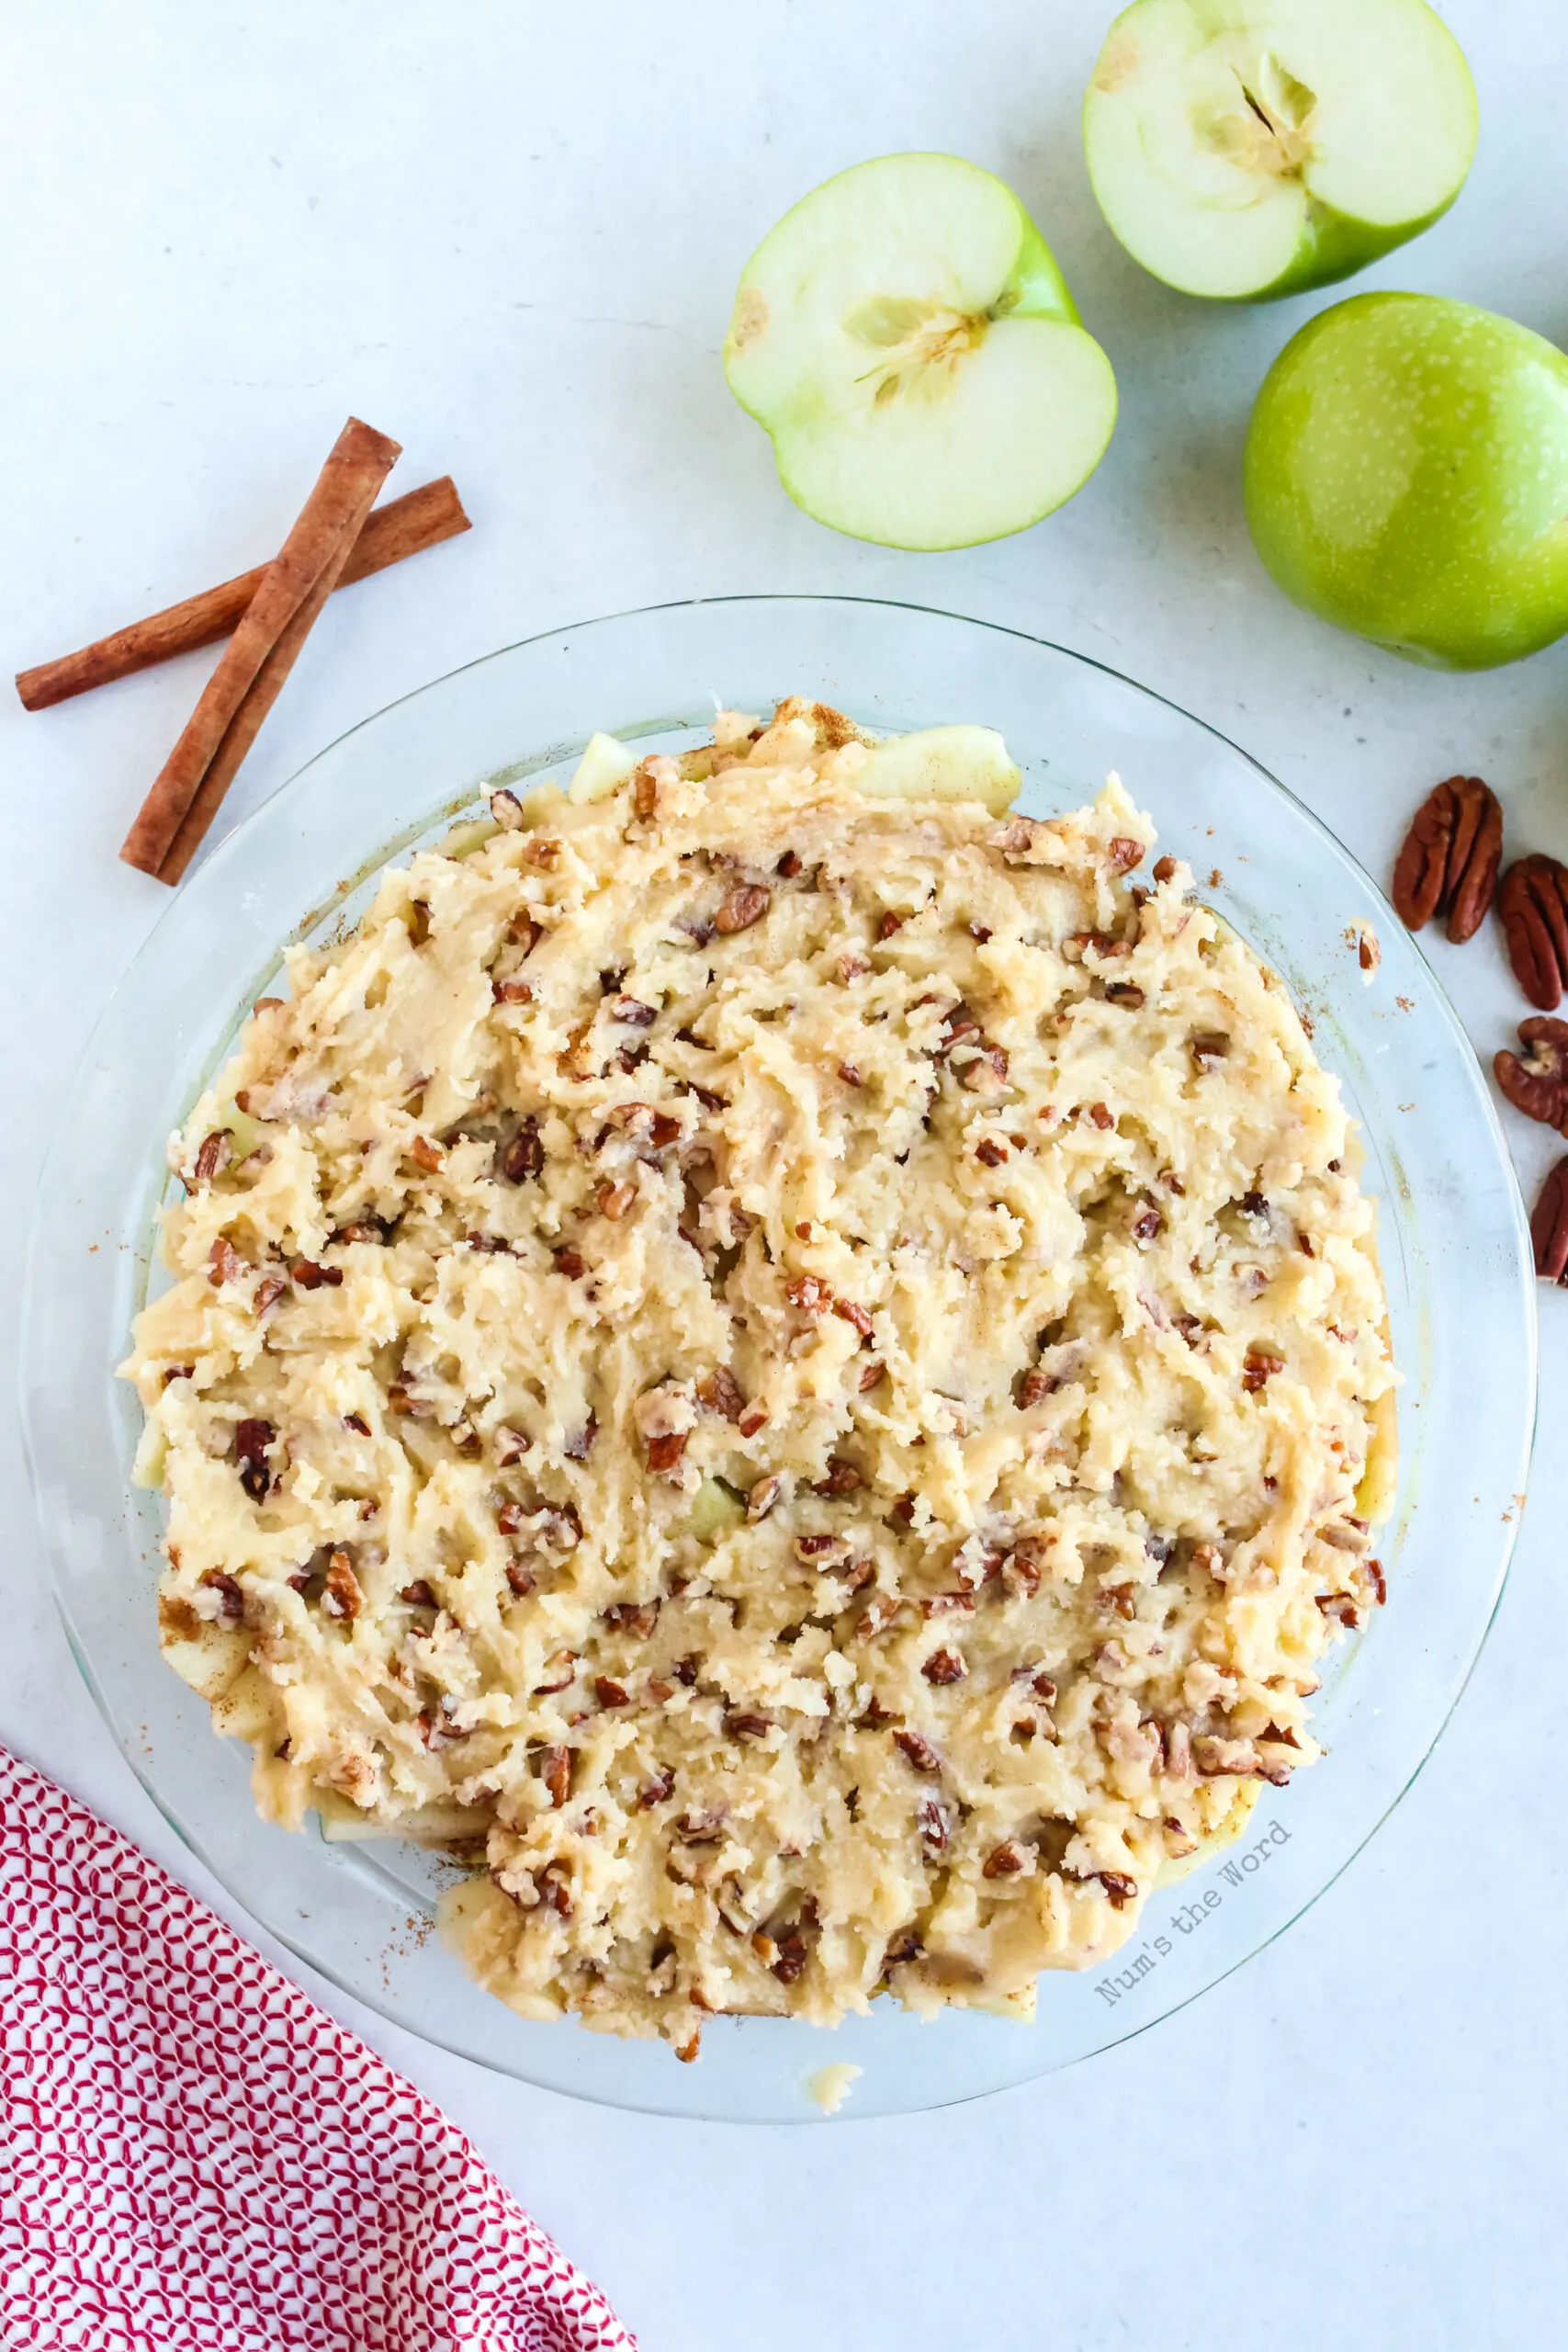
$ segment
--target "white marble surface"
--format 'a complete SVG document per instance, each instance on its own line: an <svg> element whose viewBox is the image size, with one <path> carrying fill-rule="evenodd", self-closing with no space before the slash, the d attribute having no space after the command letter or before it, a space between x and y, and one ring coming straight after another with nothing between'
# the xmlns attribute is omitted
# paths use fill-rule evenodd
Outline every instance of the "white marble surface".
<svg viewBox="0 0 1568 2352"><path fill-rule="evenodd" d="M931 602L1021 626L1111 662L1207 717L1280 774L1381 874L1414 799L1455 767L1484 773L1506 797L1513 843L1568 854L1568 644L1512 670L1461 679L1412 670L1300 616L1271 591L1247 544L1236 490L1240 431L1262 369L1316 300L1226 313L1187 303L1145 278L1111 242L1088 195L1075 119L1108 0L698 0L378 6L21 0L7 11L0 165L9 362L0 377L0 648L15 669L263 556L351 408L403 439L402 486L450 469L476 519L468 539L340 600L322 622L232 796L236 815L351 721L453 664L550 624L664 597L721 590L842 589ZM1543 1294L1543 1438L1524 1536L1495 1634L1435 1760L1372 1846L1281 1943L1188 2012L1080 2070L961 2111L807 2133L678 2125L582 2109L434 2052L294 1972L463 2122L517 2193L613 2295L649 2352L856 2344L870 2352L1209 2347L1245 2332L1280 2352L1544 2342L1564 2296L1562 1955L1568 1920L1558 1793L1567 1487L1557 1436L1568 1391L1568 1298ZM923 145L960 152L1008 176L1041 221L1121 379L1122 422L1100 473L1066 511L1022 537L943 559L879 552L825 534L777 490L766 444L725 392L716 356L739 264L789 200L864 155ZM6 1318L37 1167L87 1027L163 901L113 852L205 674L199 656L46 716L0 705L8 843L0 943L9 1035L3 1160ZM1359 282L1452 292L1568 337L1562 17L1556 0L1448 0L1482 92L1482 151L1457 212ZM246 1926L166 1830L100 1727L52 1615L8 1407L0 1731ZM1485 1054L1520 1012L1490 937L1436 958ZM1529 1183L1548 1155L1512 1122Z"/></svg>

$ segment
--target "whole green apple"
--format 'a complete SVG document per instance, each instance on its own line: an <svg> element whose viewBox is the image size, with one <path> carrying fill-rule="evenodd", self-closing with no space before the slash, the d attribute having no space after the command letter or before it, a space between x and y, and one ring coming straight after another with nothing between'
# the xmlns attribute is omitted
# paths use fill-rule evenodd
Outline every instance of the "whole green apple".
<svg viewBox="0 0 1568 2352"><path fill-rule="evenodd" d="M1300 605L1407 658L1438 667L1472 670L1505 663L1537 650L1568 631L1568 357L1540 335L1498 315L1448 298L1393 292L1355 296L1314 318L1287 345L1268 374L1252 412L1245 456L1246 514L1256 548L1276 582Z"/></svg>

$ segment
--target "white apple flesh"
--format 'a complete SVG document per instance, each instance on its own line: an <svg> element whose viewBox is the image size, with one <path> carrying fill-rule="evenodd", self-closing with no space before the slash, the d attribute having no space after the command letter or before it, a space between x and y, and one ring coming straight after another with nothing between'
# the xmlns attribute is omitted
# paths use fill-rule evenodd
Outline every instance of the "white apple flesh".
<svg viewBox="0 0 1568 2352"><path fill-rule="evenodd" d="M1104 452L1116 417L1116 390L1109 360L1083 327L1049 249L1014 194L993 175L955 157L919 153L886 157L852 168L807 195L770 233L744 270L725 348L726 375L738 400L772 436L780 477L790 496L816 519L848 535L899 548L936 551L1016 533L1042 518L1083 485Z"/></svg>
<svg viewBox="0 0 1568 2352"><path fill-rule="evenodd" d="M1137 0L1112 25L1085 97L1084 138L1090 179L1102 211L1120 242L1151 274L1182 291L1220 300L1266 300L1340 279L1426 229L1454 201L1467 175L1478 134L1475 91L1461 50L1426 0Z"/></svg>
<svg viewBox="0 0 1568 2352"><path fill-rule="evenodd" d="M996 729L971 724L953 724L884 739L869 747L863 763L854 764L848 776L854 789L867 796L921 800L978 800L999 817L1010 807L1021 782L1021 773L1010 758L1001 735Z"/></svg>

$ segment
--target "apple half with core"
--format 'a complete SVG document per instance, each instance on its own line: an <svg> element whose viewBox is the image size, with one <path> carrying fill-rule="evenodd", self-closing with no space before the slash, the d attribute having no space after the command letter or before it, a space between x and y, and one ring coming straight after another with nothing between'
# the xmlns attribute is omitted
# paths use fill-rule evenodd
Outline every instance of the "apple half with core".
<svg viewBox="0 0 1568 2352"><path fill-rule="evenodd" d="M904 548L936 551L991 539L1030 526L1075 493L1100 460L1116 419L1116 389L1109 359L1084 328L1048 246L1011 190L987 172L953 156L916 153L865 162L819 187L784 216L751 257L741 278L723 358L733 394L772 436L780 478L791 497L815 519L851 536Z"/></svg>
<svg viewBox="0 0 1568 2352"><path fill-rule="evenodd" d="M1453 203L1469 172L1479 126L1474 87L1461 50L1426 0L1138 0L1113 23L1086 94L1083 138L1096 199L1120 243L1153 275L1183 292L1217 299L1266 300L1339 280L1422 232Z"/></svg>
<svg viewBox="0 0 1568 2352"><path fill-rule="evenodd" d="M1533 652L1568 631L1568 356L1525 326L1452 299L1392 291L1352 297L1314 318L1286 346L1265 379L1250 419L1244 469L1247 518L1258 554L1276 581L1299 605L1408 658L1443 669L1488 668Z"/></svg>

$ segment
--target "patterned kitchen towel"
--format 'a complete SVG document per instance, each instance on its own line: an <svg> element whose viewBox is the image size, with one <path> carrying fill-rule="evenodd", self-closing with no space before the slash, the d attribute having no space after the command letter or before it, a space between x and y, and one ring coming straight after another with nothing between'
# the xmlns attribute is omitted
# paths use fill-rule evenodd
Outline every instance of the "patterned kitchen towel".
<svg viewBox="0 0 1568 2352"><path fill-rule="evenodd" d="M127 1839L0 1748L0 2340L12 2352L637 2352L605 2301L512 2199L455 2125Z"/></svg>

